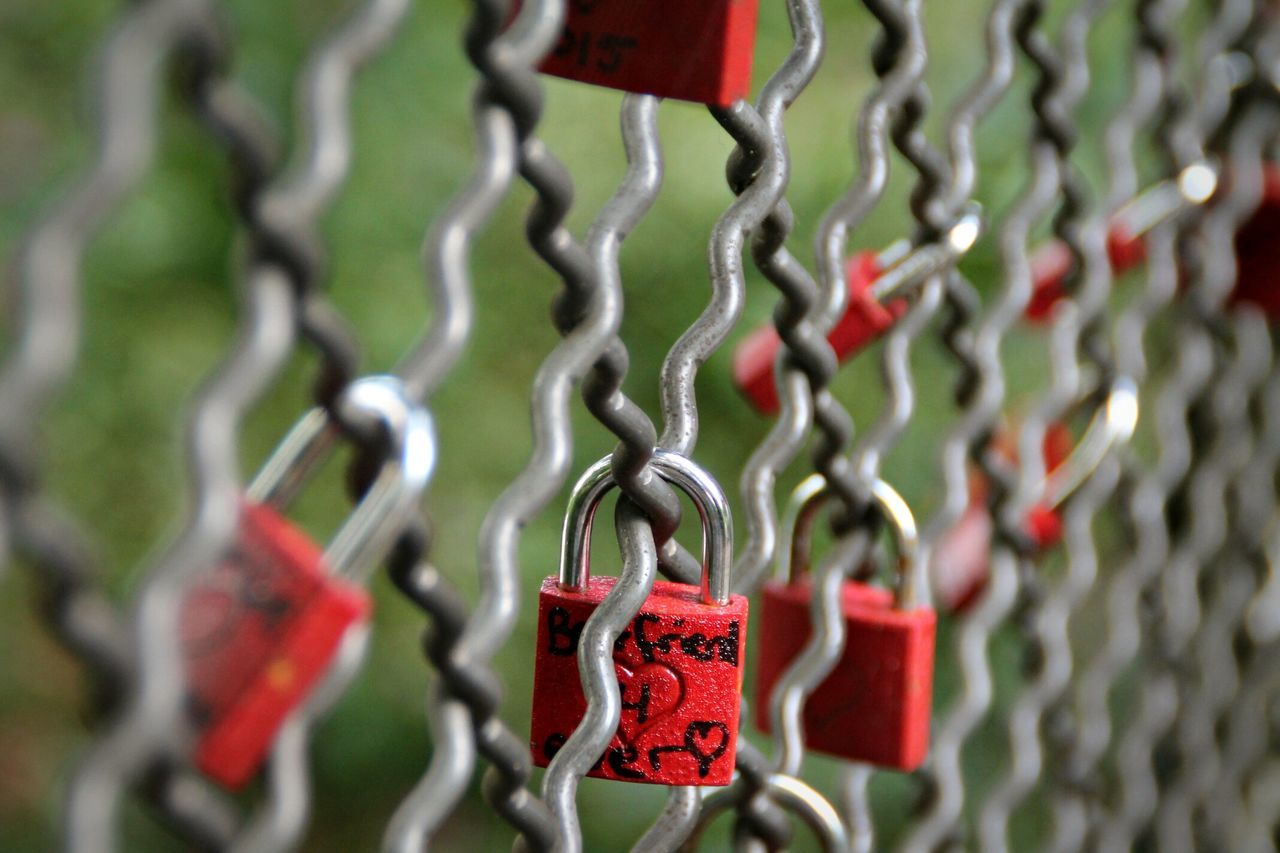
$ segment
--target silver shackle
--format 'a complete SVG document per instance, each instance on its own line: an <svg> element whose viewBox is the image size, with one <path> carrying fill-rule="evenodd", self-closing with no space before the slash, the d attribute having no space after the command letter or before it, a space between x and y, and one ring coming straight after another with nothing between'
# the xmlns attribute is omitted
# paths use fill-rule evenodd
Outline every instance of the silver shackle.
<svg viewBox="0 0 1280 853"><path fill-rule="evenodd" d="M341 420L374 431L381 431L388 443L387 457L367 492L332 538L325 551L325 563L334 574L358 580L387 553L401 532L433 473L437 456L437 443L433 420L426 409L410 401L400 380L391 376L370 376L351 383L336 401ZM283 511L330 452L342 430L326 410L318 407L307 413L284 438L246 490L248 499Z"/></svg>
<svg viewBox="0 0 1280 853"><path fill-rule="evenodd" d="M727 498L717 481L687 457L657 449L650 463L661 477L688 495L698 511L703 530L701 598L705 604L724 605L730 601L732 553L732 523ZM566 591L581 591L586 588L590 575L589 562L592 524L600 501L616 484L611 471L611 457L607 456L588 468L575 485L569 500L562 535L559 586Z"/></svg>
<svg viewBox="0 0 1280 853"><path fill-rule="evenodd" d="M799 483L791 495L782 524L782 538L775 577L780 583L793 583L798 570L802 574L808 570L812 529L821 508L832 495L822 474L812 474ZM922 586L918 530L913 516L905 500L884 480L877 478L872 487L872 495L875 506L889 527L897 549L897 567L894 590L897 606L904 609L914 607L920 602L918 591Z"/></svg>

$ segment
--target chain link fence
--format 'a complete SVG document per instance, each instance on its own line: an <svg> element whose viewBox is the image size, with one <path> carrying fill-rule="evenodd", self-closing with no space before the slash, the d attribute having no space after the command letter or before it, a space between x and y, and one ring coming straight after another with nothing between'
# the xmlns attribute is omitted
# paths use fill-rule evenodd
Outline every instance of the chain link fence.
<svg viewBox="0 0 1280 853"><path fill-rule="evenodd" d="M755 8L748 0L629 5L613 0L476 0L462 12L381 0L277 11L205 0L141 0L83 17L105 32L89 77L93 129L71 177L38 150L74 134L25 93L4 118L7 348L0 369L0 535L7 658L0 714L0 816L14 849L381 849L674 850L1273 850L1280 821L1277 472L1280 468L1280 386L1271 321L1279 307L1272 263L1280 229L1280 19L1261 0L997 0L926 6L919 0L864 0L865 9L794 0ZM14 14L13 56L31 59L77 27L35 8ZM925 661L866 634L865 620L914 626ZM660 745L654 732L715 690L718 711ZM870 758L902 732L928 735L927 758ZM720 636L702 623L741 595L753 610ZM614 485L613 533L589 537L596 500ZM901 673L923 677L924 700L881 696ZM880 583L894 591L872 618L849 603L857 595ZM671 661L730 664L727 689ZM651 615L663 595L689 599L671 624ZM545 739L536 732L567 701L570 726ZM800 622L784 623L771 608L795 592ZM43 181L63 187L40 211L27 201ZM549 686L547 656L569 656L568 674ZM564 608L589 592L597 597L576 626ZM822 724L857 748L828 747Z"/></svg>

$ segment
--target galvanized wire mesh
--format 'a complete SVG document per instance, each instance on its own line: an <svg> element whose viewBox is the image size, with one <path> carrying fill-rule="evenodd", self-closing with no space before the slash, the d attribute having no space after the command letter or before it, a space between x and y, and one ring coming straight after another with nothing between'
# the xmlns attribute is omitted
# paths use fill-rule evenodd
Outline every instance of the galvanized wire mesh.
<svg viewBox="0 0 1280 853"><path fill-rule="evenodd" d="M457 815L481 763L484 799L526 850L673 850L728 837L735 849L829 849L1273 849L1280 821L1274 720L1280 705L1280 521L1280 378L1268 314L1238 298L1237 236L1264 203L1280 120L1280 22L1261 0L1192 5L1178 0L993 0L962 37L980 57L976 78L948 105L931 105L937 75L921 0L865 0L874 86L822 108L852 117L855 175L814 210L792 207L787 110L811 94L832 45L817 0L788 0L791 45L754 100L709 109L733 146L725 171L732 200L708 230L709 296L661 363L656 411L624 391L630 366L622 253L666 187L657 97L621 95L620 125L627 170L580 238L571 229L574 175L537 133L545 102L539 64L554 48L567 14L564 0L476 0L461 40L476 77L470 100L474 171L428 228L423 251L432 309L391 375L408 412L460 419L434 403L465 356L477 312L503 309L473 297L473 247L520 179L533 194L524 235L537 260L563 282L549 315L559 341L533 374L531 452L478 527L473 602L459 566L437 566L431 548L447 512L449 483L435 484L421 511L392 517L384 561L394 585L422 614L429 754L398 806L388 803L384 850L427 850ZM30 226L10 265L8 350L0 371L0 502L5 560L30 567L47 627L84 668L92 686L91 739L60 794L63 845L78 852L128 848L123 805L135 797L180 841L205 849L280 850L302 846L311 813L310 747L316 725L359 673L375 623L351 629L321 683L278 731L255 795L230 797L194 768L179 641L182 598L234 545L242 500L240 427L304 342L317 358L316 411L354 451L349 477L357 505L390 457L387 436L351 412L361 344L328 296L322 217L338 199L353 162L353 80L399 32L406 0L364 1L311 49L293 88L300 112L287 155L232 69L236 39L210 0L139 0L118 14L92 73L96 129L93 162ZM610 650L644 604L658 575L697 585L701 566L674 538L683 523L680 497L652 466L656 452L699 458L698 374L742 325L749 286L776 287L778 415L749 457L738 460L743 539L733 566L733 591L755 597L790 535L778 513L780 482L813 471L831 492L830 542L813 569L812 636L771 695L772 741L740 739L734 783L723 789L674 787L640 839L584 837L578 789L617 731L623 708ZM147 558L128 603L114 602L82 526L47 487L42 430L76 370L83 320L82 255L155 160L166 80L231 170L240 302L236 336L191 403L184 439L188 504L182 525ZM843 655L842 585L880 557L876 496L893 487L895 453L937 460L912 507L921 527L914 581L924 597L956 527L975 509L992 523L986 582L970 607L948 611L935 665L957 687L936 697L928 762L889 798L873 766L813 759L805 745L804 705ZM535 785L524 723L507 714L495 656L521 638L523 531L554 507L575 465L575 389L611 453L621 577L577 639L588 712ZM879 359L879 410L842 400L829 334L847 308L850 254L878 215L900 223L909 212L909 257L891 295L907 308L865 360ZM983 195L983 122L1001 109L1019 115L1027 133L1025 179L1011 201ZM1183 200L1144 230L1141 272L1113 273L1109 227L1147 187L1177 187ZM1042 448L1055 425L1094 420L1112 431L1068 488L1055 481ZM1041 327L1025 319L1036 293L1033 248L1051 238L1069 255L1062 294ZM1125 54L1125 99L1081 119L1100 65L1094 37L1111 31ZM1027 520L1046 506L1061 518L1061 545L1035 540ZM941 396L918 365L926 348L940 352L953 386ZM952 402L927 444L915 428L934 397ZM1029 390L1018 385L1028 353L1047 367ZM815 235L812 258L794 244L798 222Z"/></svg>

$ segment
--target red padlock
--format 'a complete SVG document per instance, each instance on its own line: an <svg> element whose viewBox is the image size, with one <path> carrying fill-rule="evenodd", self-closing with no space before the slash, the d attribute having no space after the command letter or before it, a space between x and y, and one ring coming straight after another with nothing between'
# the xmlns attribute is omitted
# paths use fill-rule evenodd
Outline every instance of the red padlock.
<svg viewBox="0 0 1280 853"><path fill-rule="evenodd" d="M243 786L258 770L284 721L309 696L336 656L348 632L363 625L371 609L370 597L359 583L365 570L388 550L434 470L435 436L429 414L409 403L397 379L372 377L354 382L339 401L344 420L384 427L392 451L368 492L324 553L279 513L334 442L339 432L325 411L313 410L292 430L251 485L243 506L237 542L229 558L190 589L183 601L181 638L188 685L187 706L195 737L194 760L200 771L231 789Z"/></svg>
<svg viewBox="0 0 1280 853"><path fill-rule="evenodd" d="M1046 475L1041 499L1026 515L1022 524L1027 537L1039 552L1053 547L1062 536L1061 506L1094 471L1114 446L1128 440L1136 428L1138 415L1137 385L1121 376L1113 381L1103 404L1096 409L1084 434L1078 442L1074 442L1066 425L1060 422L1052 424L1046 429L1042 450ZM945 612L964 612L978 600L986 585L993 526L986 502L986 482L975 472L970 482L970 505L955 526L941 537L933 550L929 571L934 598ZM1011 441L996 439L996 450L1016 463L1016 450Z"/></svg>
<svg viewBox="0 0 1280 853"><path fill-rule="evenodd" d="M1209 202L1218 187L1218 176L1212 167L1204 163L1197 163L1185 168L1176 179L1162 181L1144 192L1116 212L1110 223L1107 236L1107 251L1112 273L1119 275L1133 269L1146 261L1146 237L1154 228L1189 208ZM1066 279L1073 269L1074 260L1068 247L1059 241L1052 241L1038 248L1030 260L1034 292L1025 313L1032 322L1047 322L1054 308L1064 295ZM1268 178L1268 187L1276 179ZM1242 251L1238 240L1237 251Z"/></svg>
<svg viewBox="0 0 1280 853"><path fill-rule="evenodd" d="M848 361L887 332L907 310L906 298L897 298L967 252L980 236L982 224L980 207L972 205L941 240L913 249L909 241L899 241L881 253L861 252L851 257L846 264L848 296L845 312L828 334L828 340L840 364ZM777 414L779 402L774 372L781 341L774 326L768 324L753 331L736 347L733 364L734 383L755 409L765 415Z"/></svg>
<svg viewBox="0 0 1280 853"><path fill-rule="evenodd" d="M869 291L891 258L889 252L878 254L869 251L856 254L847 263L848 303L845 313L828 335L828 340L839 359L843 361L879 338L906 310L905 301L900 299L883 306ZM733 368L735 383L756 409L764 414L777 414L779 403L774 368L781 341L774 326L766 325L755 330L739 344L734 353Z"/></svg>
<svg viewBox="0 0 1280 853"><path fill-rule="evenodd" d="M543 73L625 91L727 107L749 93L756 28L758 0L568 0L564 30L557 46L540 67Z"/></svg>
<svg viewBox="0 0 1280 853"><path fill-rule="evenodd" d="M1233 301L1258 305L1273 322L1280 319L1280 165L1265 164L1263 196L1258 208L1236 235L1235 241L1238 269L1236 288L1233 293Z"/></svg>
<svg viewBox="0 0 1280 853"><path fill-rule="evenodd" d="M873 488L877 506L894 531L898 550L898 577L895 591L849 579L843 584L841 605L846 637L842 656L831 673L809 696L803 711L805 743L809 749L855 761L908 771L924 762L928 747L936 621L934 609L916 602L915 593L919 585L918 540L913 518L903 499L882 480ZM781 677L801 653L811 636L812 583L805 572L810 526L828 495L823 479L815 474L798 487L788 519L795 519L791 542L781 549L778 577L764 585L756 721L763 732L772 731L772 694Z"/></svg>
<svg viewBox="0 0 1280 853"><path fill-rule="evenodd" d="M618 728L604 755L587 775L598 778L655 784L708 786L729 784L735 763L748 610L747 598L730 594L732 531L727 500L716 481L683 456L657 451L652 462L656 472L691 496L705 525L703 588L657 580L647 601L614 645L614 661L623 708ZM589 577L590 528L599 499L613 486L609 457L590 468L574 487L564 527L560 573L545 580L540 593L530 747L535 765L546 766L578 725L586 709L576 655L582 627L617 581L612 577Z"/></svg>

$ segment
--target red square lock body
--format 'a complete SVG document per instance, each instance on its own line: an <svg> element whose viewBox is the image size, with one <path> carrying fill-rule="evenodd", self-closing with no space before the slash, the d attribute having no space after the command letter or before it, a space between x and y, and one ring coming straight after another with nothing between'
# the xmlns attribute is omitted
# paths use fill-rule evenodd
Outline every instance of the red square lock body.
<svg viewBox="0 0 1280 853"><path fill-rule="evenodd" d="M747 598L735 594L725 606L704 604L696 587L658 580L647 602L615 644L614 659L622 703L620 725L604 756L587 775L598 778L670 785L725 785L730 782L735 762L748 609ZM586 710L575 652L583 625L617 581L611 577L593 577L582 592L564 592L554 577L545 579L540 593L531 735L533 763L545 767L575 729Z"/></svg>
<svg viewBox="0 0 1280 853"><path fill-rule="evenodd" d="M749 92L758 0L568 0L565 27L559 42L540 69L552 75L622 90L726 107Z"/></svg>
<svg viewBox="0 0 1280 853"><path fill-rule="evenodd" d="M904 611L895 609L891 590L848 581L841 592L846 639L843 655L831 673L810 696L802 715L807 746L814 750L852 760L909 771L923 763L928 747L936 616L931 607ZM757 724L762 731L770 732L770 694L781 676L802 651L811 634L810 619L811 584L806 577L792 584L770 581L764 585L756 708Z"/></svg>
<svg viewBox="0 0 1280 853"><path fill-rule="evenodd" d="M232 556L189 592L182 609L182 642L189 689L187 706L197 734L195 757L199 770L230 788L244 785L260 767L284 719L303 702L320 676L326 671L347 629L367 616L371 607L369 595L361 588L327 574L321 551L302 533L267 506L246 504L243 508L238 542Z"/></svg>

